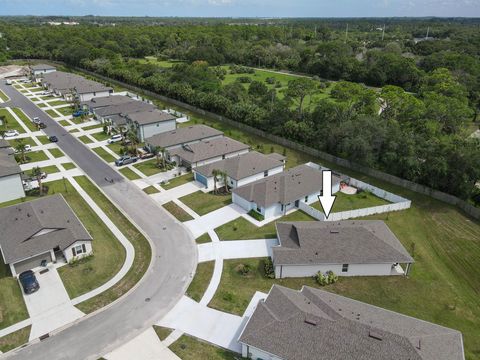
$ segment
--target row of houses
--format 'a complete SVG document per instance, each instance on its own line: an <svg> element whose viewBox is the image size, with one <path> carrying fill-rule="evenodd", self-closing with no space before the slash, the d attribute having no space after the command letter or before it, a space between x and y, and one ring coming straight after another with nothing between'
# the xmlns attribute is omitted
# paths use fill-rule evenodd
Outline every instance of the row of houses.
<svg viewBox="0 0 480 360"><path fill-rule="evenodd" d="M22 180L22 171L15 159L14 154L8 141L4 139L0 139L0 202L5 202L21 198L25 196Z"/></svg>

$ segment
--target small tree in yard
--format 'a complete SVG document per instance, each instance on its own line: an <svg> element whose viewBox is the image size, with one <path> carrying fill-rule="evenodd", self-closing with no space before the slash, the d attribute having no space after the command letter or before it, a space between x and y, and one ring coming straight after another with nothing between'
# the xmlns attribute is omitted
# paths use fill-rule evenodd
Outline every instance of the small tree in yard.
<svg viewBox="0 0 480 360"><path fill-rule="evenodd" d="M38 183L39 187L39 195L42 196L43 192L42 175L42 171L40 167L36 167L32 169L32 176L35 177Z"/></svg>
<svg viewBox="0 0 480 360"><path fill-rule="evenodd" d="M130 130L127 134L128 141L129 139L131 143L131 149L132 153L136 153L136 147L139 142L137 135L137 134L134 130Z"/></svg>
<svg viewBox="0 0 480 360"><path fill-rule="evenodd" d="M227 180L228 174L224 171L220 171L220 174L218 174L222 177L224 184L225 192L228 193L228 185Z"/></svg>
<svg viewBox="0 0 480 360"><path fill-rule="evenodd" d="M214 183L214 194L217 194L217 186L218 176L220 176L221 171L217 169L213 169L212 172Z"/></svg>
<svg viewBox="0 0 480 360"><path fill-rule="evenodd" d="M25 154L26 150L26 145L23 141L22 139L17 139L16 142L15 151L19 153L20 153L21 158L21 162L24 163L26 162L26 158Z"/></svg>

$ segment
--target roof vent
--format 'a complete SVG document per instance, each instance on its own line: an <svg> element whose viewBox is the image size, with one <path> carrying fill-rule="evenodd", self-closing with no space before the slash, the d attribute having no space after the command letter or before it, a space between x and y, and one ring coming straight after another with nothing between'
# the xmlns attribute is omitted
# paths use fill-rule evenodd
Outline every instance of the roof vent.
<svg viewBox="0 0 480 360"><path fill-rule="evenodd" d="M418 341L415 345L416 348L420 350L421 350L421 339L418 339Z"/></svg>
<svg viewBox="0 0 480 360"><path fill-rule="evenodd" d="M370 331L369 333L369 337L374 339L377 340L382 341L383 339L382 335L373 331Z"/></svg>
<svg viewBox="0 0 480 360"><path fill-rule="evenodd" d="M304 322L310 325L316 326L317 324L318 323L316 318L308 315L308 313L305 318Z"/></svg>
<svg viewBox="0 0 480 360"><path fill-rule="evenodd" d="M331 234L335 234L339 233L339 230L337 230L331 229L330 232Z"/></svg>

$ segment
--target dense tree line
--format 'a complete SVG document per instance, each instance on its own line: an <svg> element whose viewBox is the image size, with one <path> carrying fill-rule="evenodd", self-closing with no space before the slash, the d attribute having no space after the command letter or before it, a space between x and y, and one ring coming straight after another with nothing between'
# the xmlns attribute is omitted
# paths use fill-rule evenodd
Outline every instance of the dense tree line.
<svg viewBox="0 0 480 360"><path fill-rule="evenodd" d="M228 25L221 23L206 25L147 26L138 24L113 27L85 25L66 27L1 23L0 58L46 58L64 61L177 99L250 125L393 174L467 199L476 196L475 182L480 179L480 146L478 140L469 137L480 102L480 36L477 23L390 21L382 41L382 24L377 20L359 20L351 25L347 38L342 22L293 21L267 26ZM314 80L302 78L291 81L280 97L276 88L259 81L247 82L248 78L222 86L225 69L215 66L226 63L243 64L228 70L236 73L246 71L245 66L277 68L311 74ZM186 60L170 69L134 60L148 55ZM306 100L313 91L321 91L325 84L321 79L340 80L333 86L330 97L306 106ZM413 41L430 25L434 41ZM377 87L373 90L361 83Z"/></svg>

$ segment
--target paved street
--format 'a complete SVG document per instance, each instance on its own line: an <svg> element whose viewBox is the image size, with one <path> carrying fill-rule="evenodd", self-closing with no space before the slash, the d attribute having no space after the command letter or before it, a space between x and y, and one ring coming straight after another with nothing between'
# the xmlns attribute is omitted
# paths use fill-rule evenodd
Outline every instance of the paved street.
<svg viewBox="0 0 480 360"><path fill-rule="evenodd" d="M84 318L74 325L43 341L6 355L6 358L25 359L97 359L102 355L119 347L144 331L155 322L161 319L182 297L193 275L197 260L197 250L192 236L185 227L178 222L136 186L125 179L46 114L13 88L1 82L0 87L12 100L0 106L21 107L28 116L32 118L37 116L49 126L44 131L49 135L56 135L59 139L58 145L106 194L149 238L152 244L152 263L146 274L136 288L121 300L99 313Z"/></svg>

